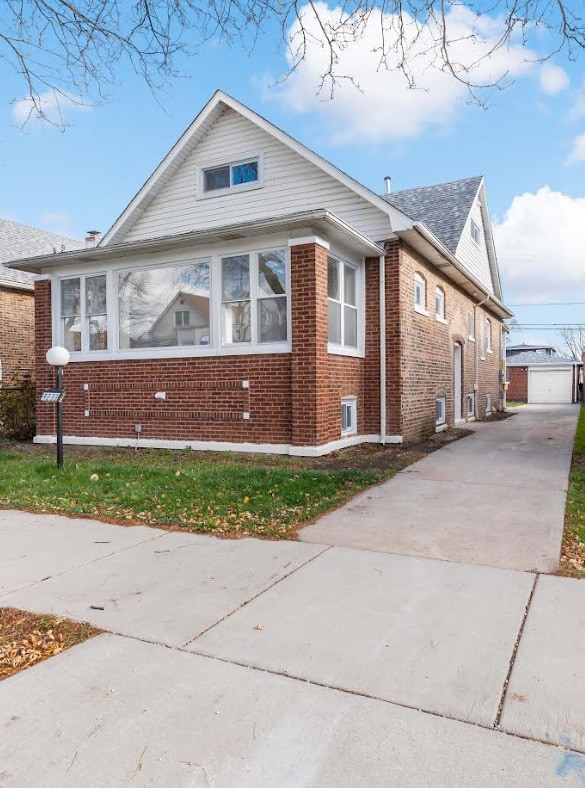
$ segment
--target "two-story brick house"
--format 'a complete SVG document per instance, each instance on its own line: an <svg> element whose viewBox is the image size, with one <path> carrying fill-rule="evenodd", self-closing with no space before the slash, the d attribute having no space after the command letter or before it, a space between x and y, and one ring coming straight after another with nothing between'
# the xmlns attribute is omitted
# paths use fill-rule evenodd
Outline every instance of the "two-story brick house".
<svg viewBox="0 0 585 788"><path fill-rule="evenodd" d="M41 275L36 284L37 377L40 389L51 384L52 374L44 359L49 346L60 343L72 352L66 371L65 440L74 443L247 450L316 455L359 442L408 442L497 408L501 398L502 319L510 315L502 300L483 179L479 178L418 190L378 196L231 97L217 92L139 191L96 248L20 262L18 267ZM39 404L37 442L52 441L54 436L53 411Z"/></svg>

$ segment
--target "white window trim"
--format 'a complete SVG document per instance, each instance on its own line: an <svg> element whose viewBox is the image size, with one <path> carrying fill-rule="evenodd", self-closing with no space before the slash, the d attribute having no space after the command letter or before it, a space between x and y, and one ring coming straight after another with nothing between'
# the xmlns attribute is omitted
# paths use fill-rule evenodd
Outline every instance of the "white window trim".
<svg viewBox="0 0 585 788"><path fill-rule="evenodd" d="M365 293L364 270L364 264L349 260L332 252L329 257L338 261L342 266L347 265L355 269L356 273L357 328L357 347L349 346L328 341L328 354L362 358L365 357ZM327 297L327 310L329 306L329 297ZM341 304L343 313L343 301Z"/></svg>
<svg viewBox="0 0 585 788"><path fill-rule="evenodd" d="M344 430L342 424L341 433L342 436L346 436L353 435L357 433L357 398L354 396L350 397L346 397L342 398L340 406L341 410L346 406L350 407L352 413L352 417L353 425L348 429Z"/></svg>
<svg viewBox="0 0 585 788"><path fill-rule="evenodd" d="M416 271L413 278L413 302L414 310L418 313L429 317L429 313L426 308L427 300L427 282L424 276L420 272ZM422 304L416 299L417 284L421 286L422 300Z"/></svg>
<svg viewBox="0 0 585 788"><path fill-rule="evenodd" d="M209 199L263 188L264 184L264 165L262 152L255 152L248 155L239 157L235 159L227 161L223 160L215 162L207 162L198 168L197 183L197 199ZM204 175L205 171L223 167L231 167L253 161L258 161L258 180L247 183L233 185L220 189L205 191L205 179Z"/></svg>
<svg viewBox="0 0 585 788"><path fill-rule="evenodd" d="M474 416L475 412L475 395L476 394L472 393L467 394L465 399L466 403L466 415L468 419ZM468 406L471 400L471 408Z"/></svg>
<svg viewBox="0 0 585 788"><path fill-rule="evenodd" d="M292 345L291 300L291 279L290 252L285 239L275 240L270 239L270 243L264 244L259 248L239 247L232 245L216 249L212 253L193 256L182 255L178 257L162 256L146 266L143 261L130 261L107 270L99 268L74 272L61 269L55 271L50 277L52 284L52 330L53 344L61 344L60 287L61 280L106 274L108 351L71 351L70 362L197 357L244 355L262 355L290 353ZM202 262L210 262L211 272L210 301L210 346L179 345L171 347L119 349L119 318L117 306L117 277L120 272L177 266L183 266ZM252 255L281 248L285 251L287 264L287 342L260 343L256 341L257 323L252 322L253 341L249 343L222 344L221 258L241 254Z"/></svg>
<svg viewBox="0 0 585 788"><path fill-rule="evenodd" d="M445 324L447 323L446 314L446 297L445 290L441 287L438 284L435 288L435 317L438 322ZM437 305L437 298L440 293L440 297L442 308L441 312L437 311L436 307Z"/></svg>
<svg viewBox="0 0 585 788"><path fill-rule="evenodd" d="M482 229L480 225L471 217L470 224L470 232L471 238L474 243L478 248L482 248L482 242L481 244L482 234ZM477 230L477 234L479 238L479 242L475 237L476 235L475 230Z"/></svg>
<svg viewBox="0 0 585 788"><path fill-rule="evenodd" d="M430 313L425 309L421 307L417 304L415 304L414 307L414 311L419 314L428 317L430 316Z"/></svg>
<svg viewBox="0 0 585 788"><path fill-rule="evenodd" d="M493 328L491 320L488 317L486 320L486 352L492 354L493 352L492 342L493 332Z"/></svg>
<svg viewBox="0 0 585 788"><path fill-rule="evenodd" d="M100 269L93 271L85 271L77 273L68 273L58 278L56 285L52 287L52 309L53 321L52 332L54 345L65 346L65 341L61 311L61 281L80 279L80 303L81 351L69 351L71 359L83 355L92 360L104 360L111 352L113 338L110 332L111 295L109 287L109 280L108 271ZM106 275L106 320L107 342L108 348L104 350L89 350L88 343L88 337L86 329L86 294L85 283L86 279Z"/></svg>
<svg viewBox="0 0 585 788"><path fill-rule="evenodd" d="M446 424L446 396L439 396L441 397L436 397L435 406L440 402L442 402L442 418L436 418L435 422L436 426L441 426Z"/></svg>
<svg viewBox="0 0 585 788"><path fill-rule="evenodd" d="M475 343L475 335L469 330L471 326L473 333L475 330L475 321L473 311L468 311L468 340Z"/></svg>

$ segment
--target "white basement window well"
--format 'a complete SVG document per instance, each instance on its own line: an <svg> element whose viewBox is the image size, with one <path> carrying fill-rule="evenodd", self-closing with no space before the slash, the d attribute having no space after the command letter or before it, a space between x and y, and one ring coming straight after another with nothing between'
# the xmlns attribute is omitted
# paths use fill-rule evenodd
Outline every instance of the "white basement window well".
<svg viewBox="0 0 585 788"><path fill-rule="evenodd" d="M329 255L328 262L328 340L330 352L355 354L360 350L361 324L363 317L363 297L360 271L356 266Z"/></svg>
<svg viewBox="0 0 585 788"><path fill-rule="evenodd" d="M341 435L346 436L357 433L357 400L353 397L341 399Z"/></svg>
<svg viewBox="0 0 585 788"><path fill-rule="evenodd" d="M261 156L254 156L248 158L211 167L203 167L200 171L200 185L199 194L202 198L222 195L231 192L244 191L261 187Z"/></svg>

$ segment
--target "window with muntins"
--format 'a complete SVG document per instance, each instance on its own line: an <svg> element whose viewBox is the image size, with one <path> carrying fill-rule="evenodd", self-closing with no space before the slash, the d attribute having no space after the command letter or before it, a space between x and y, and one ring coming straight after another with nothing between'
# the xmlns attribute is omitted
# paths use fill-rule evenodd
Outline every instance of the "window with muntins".
<svg viewBox="0 0 585 788"><path fill-rule="evenodd" d="M359 274L356 267L333 257L328 257L328 341L333 344L358 349L358 280Z"/></svg>
<svg viewBox="0 0 585 788"><path fill-rule="evenodd" d="M90 352L108 350L107 323L107 290L105 273L97 275L86 275L64 279L60 283L60 342L71 352L81 351Z"/></svg>
<svg viewBox="0 0 585 788"><path fill-rule="evenodd" d="M242 347L244 352L271 352L270 345L286 344L289 338L288 249L274 249L243 254L219 255L203 260L111 271L106 274L62 278L57 289L60 342L71 351L85 353L95 350L109 350L112 354L141 351L143 356L166 355L159 351L188 346L206 351ZM106 292L112 295L106 310Z"/></svg>
<svg viewBox="0 0 585 788"><path fill-rule="evenodd" d="M421 311L426 311L426 281L422 275L417 272L414 276L414 304L415 308Z"/></svg>
<svg viewBox="0 0 585 788"><path fill-rule="evenodd" d="M258 158L253 158L249 160L208 168L202 170L203 190L206 193L215 192L221 190L237 189L248 184L257 184L259 181L259 162Z"/></svg>

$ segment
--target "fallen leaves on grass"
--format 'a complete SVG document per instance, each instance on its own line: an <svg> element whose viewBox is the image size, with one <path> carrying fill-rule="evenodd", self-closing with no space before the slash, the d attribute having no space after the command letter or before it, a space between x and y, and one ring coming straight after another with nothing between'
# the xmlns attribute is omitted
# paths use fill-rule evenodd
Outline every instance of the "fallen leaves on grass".
<svg viewBox="0 0 585 788"><path fill-rule="evenodd" d="M92 637L100 631L87 624L75 622L51 616L34 614L11 608L0 608L0 680L13 675Z"/></svg>

